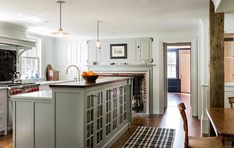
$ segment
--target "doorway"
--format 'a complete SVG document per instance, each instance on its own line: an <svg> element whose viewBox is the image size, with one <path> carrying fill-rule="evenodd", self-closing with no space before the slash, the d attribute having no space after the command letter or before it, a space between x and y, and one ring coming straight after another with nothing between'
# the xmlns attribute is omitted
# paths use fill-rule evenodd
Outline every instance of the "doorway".
<svg viewBox="0 0 234 148"><path fill-rule="evenodd" d="M190 73L191 57L190 51L191 49L191 43L171 43L169 44L165 44L166 51L166 55L164 57L166 61L167 64L165 65L166 67L167 78L165 83L167 83L167 92L164 93L168 94L166 96L167 98L166 102L168 107L171 106L176 106L179 102L183 102L189 105L190 107L191 79ZM186 100L184 99L182 98L186 98Z"/></svg>

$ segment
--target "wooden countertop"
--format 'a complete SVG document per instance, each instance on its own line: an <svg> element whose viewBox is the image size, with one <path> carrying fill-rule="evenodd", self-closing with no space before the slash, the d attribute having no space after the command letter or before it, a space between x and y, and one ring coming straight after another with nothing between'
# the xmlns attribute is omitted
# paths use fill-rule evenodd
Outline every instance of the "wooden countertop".
<svg viewBox="0 0 234 148"><path fill-rule="evenodd" d="M119 82L130 79L132 77L99 77L96 81L96 83L86 83L85 81L71 82L62 83L56 84L52 84L48 86L50 87L62 87L77 88L85 88L98 86L106 84L110 84L115 82Z"/></svg>
<svg viewBox="0 0 234 148"><path fill-rule="evenodd" d="M103 72L99 72L96 74L100 76L115 77L144 77L145 73L109 73Z"/></svg>
<svg viewBox="0 0 234 148"><path fill-rule="evenodd" d="M206 110L209 119L217 135L222 136L228 136L234 137L234 109L228 108L209 108Z"/></svg>

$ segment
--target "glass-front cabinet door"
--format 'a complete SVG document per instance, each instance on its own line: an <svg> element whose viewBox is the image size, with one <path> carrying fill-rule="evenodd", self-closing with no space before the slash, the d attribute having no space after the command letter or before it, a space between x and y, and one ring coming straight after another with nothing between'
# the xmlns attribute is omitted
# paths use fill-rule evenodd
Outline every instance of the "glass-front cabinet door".
<svg viewBox="0 0 234 148"><path fill-rule="evenodd" d="M109 88L100 89L93 91L91 91L87 93L85 102L86 102L85 112L86 120L85 124L86 130L85 128L86 137L84 137L86 142L86 147L89 148L99 147L103 147L105 142L111 139L113 136L115 134L122 128L127 125L128 110L129 112L128 104L130 99L128 99L128 92L126 83L121 83L118 85L114 85L107 87Z"/></svg>

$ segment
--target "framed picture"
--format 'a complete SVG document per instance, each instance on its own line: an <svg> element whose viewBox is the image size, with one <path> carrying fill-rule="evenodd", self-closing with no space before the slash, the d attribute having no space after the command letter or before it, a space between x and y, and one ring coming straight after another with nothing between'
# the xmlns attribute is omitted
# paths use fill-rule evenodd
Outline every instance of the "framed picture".
<svg viewBox="0 0 234 148"><path fill-rule="evenodd" d="M111 44L110 47L110 58L113 59L126 59L127 57L127 44Z"/></svg>

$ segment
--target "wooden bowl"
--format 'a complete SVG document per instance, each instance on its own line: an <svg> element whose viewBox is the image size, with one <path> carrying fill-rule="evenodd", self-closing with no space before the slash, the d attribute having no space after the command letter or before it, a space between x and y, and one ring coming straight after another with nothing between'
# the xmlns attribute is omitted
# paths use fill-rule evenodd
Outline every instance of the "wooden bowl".
<svg viewBox="0 0 234 148"><path fill-rule="evenodd" d="M82 76L85 80L86 83L95 83L97 78L98 78L98 75L92 76L83 76L82 74Z"/></svg>

